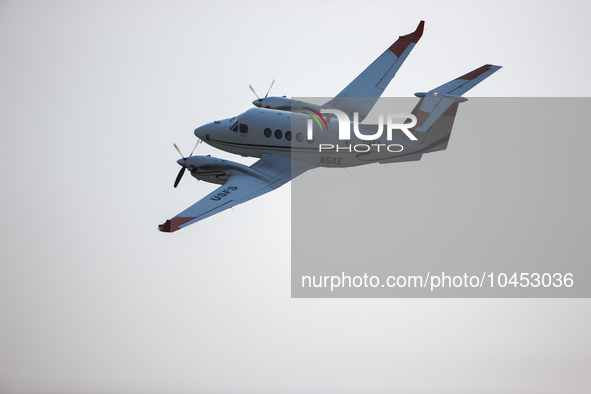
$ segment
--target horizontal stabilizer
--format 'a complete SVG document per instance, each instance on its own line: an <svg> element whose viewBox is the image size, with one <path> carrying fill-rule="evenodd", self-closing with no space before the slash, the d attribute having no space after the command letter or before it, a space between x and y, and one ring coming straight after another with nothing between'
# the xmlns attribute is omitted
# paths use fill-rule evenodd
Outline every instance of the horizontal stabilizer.
<svg viewBox="0 0 591 394"><path fill-rule="evenodd" d="M415 96L421 97L421 101L415 110L417 118L417 125L413 131L424 133L447 111L453 103L460 103L468 100L467 98L460 96L469 90L501 68L501 66L496 66L487 64L428 92L415 93Z"/></svg>
<svg viewBox="0 0 591 394"><path fill-rule="evenodd" d="M460 96L462 95L487 78L502 67L488 64L455 79L430 91L429 94L444 94L456 96Z"/></svg>

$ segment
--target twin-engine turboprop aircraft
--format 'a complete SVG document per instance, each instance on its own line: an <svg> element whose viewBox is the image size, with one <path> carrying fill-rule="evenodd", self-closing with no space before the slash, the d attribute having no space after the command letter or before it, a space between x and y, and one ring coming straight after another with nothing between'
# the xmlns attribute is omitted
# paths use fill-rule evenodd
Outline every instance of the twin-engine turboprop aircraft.
<svg viewBox="0 0 591 394"><path fill-rule="evenodd" d="M422 20L414 32L402 36L335 97L321 106L284 97L270 97L258 98L252 103L256 106L237 116L209 123L195 129L194 134L209 145L234 154L261 158L250 167L231 161L205 156L188 156L176 161L182 167L174 184L176 188L187 168L196 179L222 185L217 189L174 217L159 226L160 231L173 232L273 190L308 170L318 167L344 167L375 163L390 163L419 160L423 154L446 149L459 103L467 100L462 95L502 67L488 64L427 92L414 94L421 99L412 112L396 122L389 115L377 125L359 124L369 113L422 35L424 24ZM387 141L383 136L382 128L386 131Z"/></svg>

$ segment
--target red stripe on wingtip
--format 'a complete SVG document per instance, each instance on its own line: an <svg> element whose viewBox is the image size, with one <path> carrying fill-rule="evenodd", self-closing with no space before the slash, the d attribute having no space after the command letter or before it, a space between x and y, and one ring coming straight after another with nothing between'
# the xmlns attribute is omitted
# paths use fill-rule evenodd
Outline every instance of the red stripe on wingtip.
<svg viewBox="0 0 591 394"><path fill-rule="evenodd" d="M491 64L487 64L460 77L456 78L456 80L471 80L479 76L489 70L492 66Z"/></svg>
<svg viewBox="0 0 591 394"><path fill-rule="evenodd" d="M180 229L181 228L177 227L192 220L196 218L194 217L175 217L173 218L168 220L163 224L159 225L159 230L163 232L174 232Z"/></svg>
<svg viewBox="0 0 591 394"><path fill-rule="evenodd" d="M417 43L422 36L424 28L424 21L421 21L416 29L413 33L408 34L404 36L400 36L399 39L388 49L392 52L399 58L402 54L408 47L412 43Z"/></svg>

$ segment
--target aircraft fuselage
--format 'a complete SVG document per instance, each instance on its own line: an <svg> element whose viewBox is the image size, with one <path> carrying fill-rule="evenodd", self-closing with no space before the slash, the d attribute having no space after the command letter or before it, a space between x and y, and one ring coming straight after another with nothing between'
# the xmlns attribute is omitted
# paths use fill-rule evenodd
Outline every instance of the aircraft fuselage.
<svg viewBox="0 0 591 394"><path fill-rule="evenodd" d="M351 133L351 140L339 140L339 123L335 117L326 119L327 126L320 127L315 121L313 125L313 140L307 140L308 115L298 113L259 108L252 108L239 116L209 123L196 129L195 135L213 147L235 154L251 157L260 157L265 154L273 154L297 160L314 166L325 167L345 167L362 165L374 162L385 163L418 160L423 153L435 150L427 144L411 140L401 132L394 134L391 140L387 140L385 130L377 140L362 139ZM370 125L360 124L359 131L365 135L375 135L379 125Z"/></svg>

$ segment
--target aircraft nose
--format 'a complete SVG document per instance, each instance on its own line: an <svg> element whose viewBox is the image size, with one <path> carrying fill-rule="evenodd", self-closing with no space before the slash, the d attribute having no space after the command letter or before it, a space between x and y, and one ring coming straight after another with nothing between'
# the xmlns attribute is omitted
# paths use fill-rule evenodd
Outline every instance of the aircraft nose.
<svg viewBox="0 0 591 394"><path fill-rule="evenodd" d="M204 127L202 126L197 128L194 131L195 136L202 140L206 139L204 137Z"/></svg>
<svg viewBox="0 0 591 394"><path fill-rule="evenodd" d="M199 127L194 130L194 135L203 141L209 141L210 137L215 138L226 126L222 125L222 121L215 121L210 123L203 125Z"/></svg>

